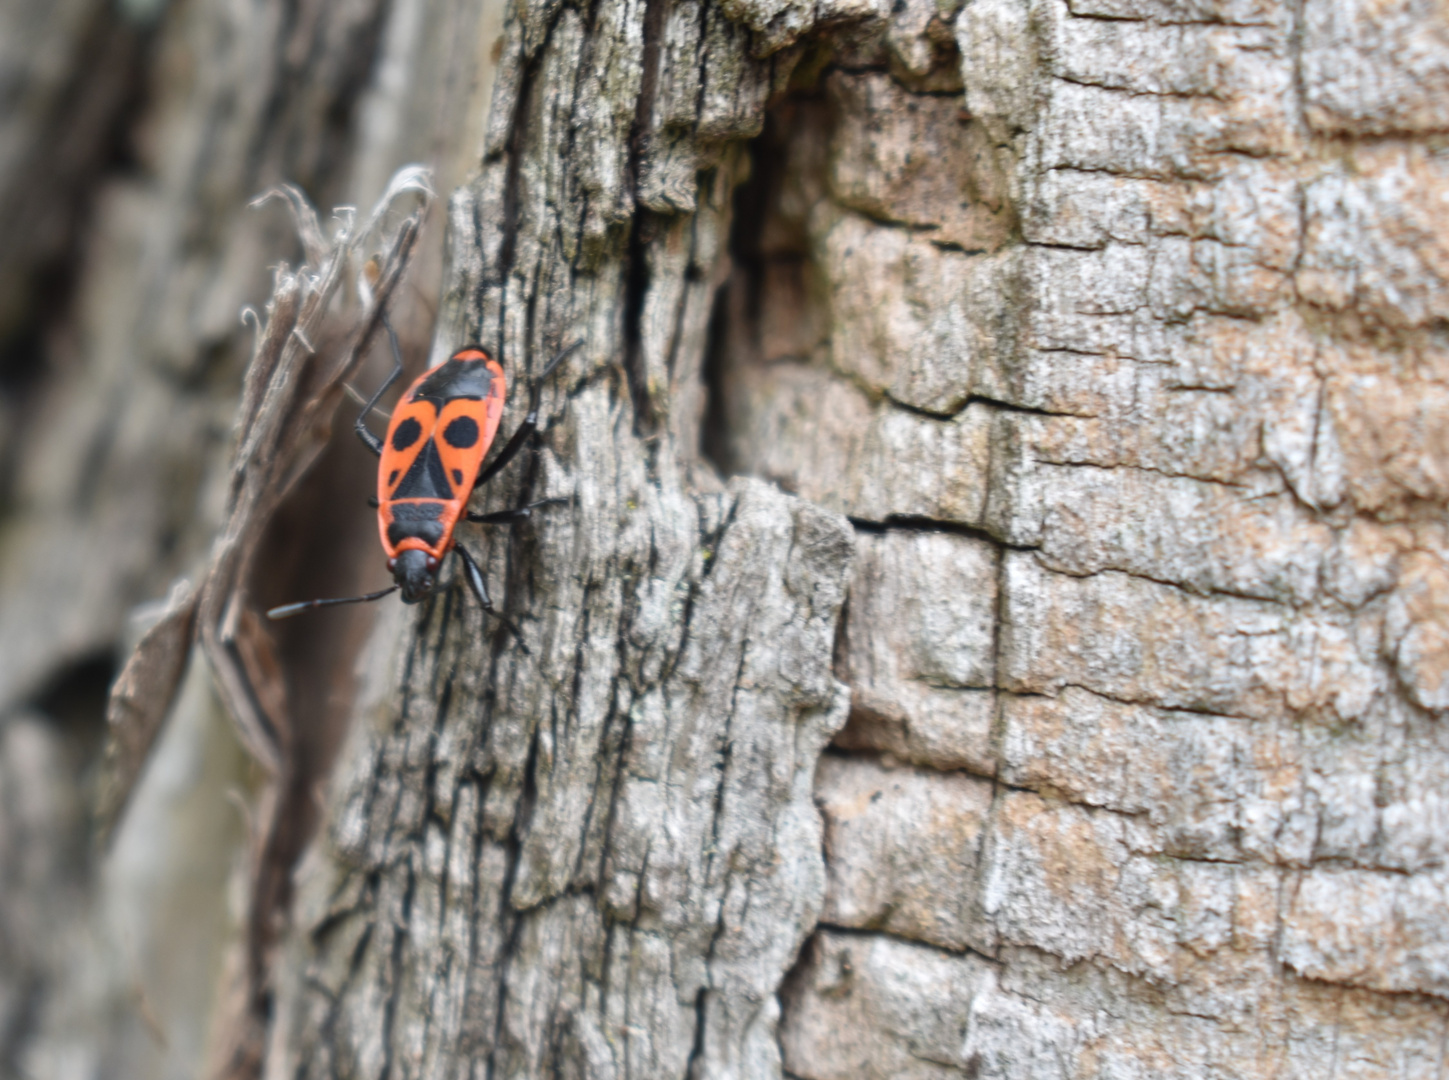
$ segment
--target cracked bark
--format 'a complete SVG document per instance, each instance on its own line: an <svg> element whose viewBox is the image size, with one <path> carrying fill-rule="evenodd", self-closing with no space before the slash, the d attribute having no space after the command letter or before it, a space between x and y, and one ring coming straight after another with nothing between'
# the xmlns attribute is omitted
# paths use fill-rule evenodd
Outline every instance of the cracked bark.
<svg viewBox="0 0 1449 1080"><path fill-rule="evenodd" d="M215 165L97 206L108 237L147 236L155 278L131 291L79 285L80 360L39 384L67 422L16 484L28 516L0 547L0 867L14 914L0 921L0 1065L43 1075L194 1074L228 933L221 891L241 831L220 793L244 782L194 669L109 866L89 882L78 843L22 864L27 836L81 832L55 674L93 669L131 604L153 595L209 541L205 469L224 470L223 429L240 348L221 318L265 297L263 242L204 212L287 177L365 203L400 160L432 155L445 193L471 174L429 236L449 247L430 358L474 337L504 355L516 393L560 344L587 342L549 385L536 447L474 509L567 497L527 524L464 534L529 649L484 620L455 578L422 610L384 607L365 651L366 617L336 613L283 643L297 715L318 719L307 768L322 783L344 720L354 718L268 987L267 1075L887 1078L1445 1076L1449 1017L1444 925L1446 565L1443 358L1446 35L1433 5L1199 0L977 0L970 3L610 2L511 9L492 103L435 71L435 57L489 54L475 4L303 4L212 68L206 93L176 93L145 146ZM345 526L348 448L280 521L266 603L316 594L325 559L297 553L305 536L334 557L338 593L374 582L368 522ZM89 897L142 896L209 966L188 975L148 961L115 963L29 944L43 891L75 926ZM242 154L194 144L252 55L288 58L243 96ZM115 884L158 846L213 880L189 910L179 875ZM163 808L184 732L211 755L190 801ZM199 3L157 25L162 52L224 17ZM178 499L114 497L110 470L152 476ZM98 245L83 281L110 282L135 263ZM135 204L186 207L186 236L157 208L136 227ZM428 298L405 340L421 354ZM172 1048L144 1051L152 1023Z"/></svg>

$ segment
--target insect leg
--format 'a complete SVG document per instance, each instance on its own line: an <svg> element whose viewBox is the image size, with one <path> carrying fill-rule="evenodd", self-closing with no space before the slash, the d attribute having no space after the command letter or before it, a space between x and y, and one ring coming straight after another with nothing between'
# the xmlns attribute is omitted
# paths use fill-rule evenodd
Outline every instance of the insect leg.
<svg viewBox="0 0 1449 1080"><path fill-rule="evenodd" d="M479 475L474 485L475 490L493 477L515 457L526 441L536 429L543 384L569 354L584 343L580 339L559 352L532 385L530 395L530 409L516 431L498 455Z"/></svg>
<svg viewBox="0 0 1449 1080"><path fill-rule="evenodd" d="M355 423L355 430L361 440L379 458L384 450L382 440L366 427L366 420L382 396L403 373L403 362L397 337L385 311L381 317L388 335L395 362L395 366L393 370L366 404Z"/></svg>
<svg viewBox="0 0 1449 1080"><path fill-rule="evenodd" d="M391 594L399 587L395 585L378 591L354 597L321 599L290 604L272 608L266 612L268 619L277 620L288 618L307 610L334 605L371 602Z"/></svg>
<svg viewBox="0 0 1449 1080"><path fill-rule="evenodd" d="M518 642L525 654L529 653L521 633L515 624L493 606L487 592L486 583L481 570L468 552L460 546L455 546L453 550L457 552L463 563L467 583L485 612L502 622L510 631Z"/></svg>
<svg viewBox="0 0 1449 1080"><path fill-rule="evenodd" d="M534 509L542 506L567 503L568 499L561 497L555 497L537 501L517 508L486 514L467 513L467 521L483 524L497 524L522 519L530 518Z"/></svg>

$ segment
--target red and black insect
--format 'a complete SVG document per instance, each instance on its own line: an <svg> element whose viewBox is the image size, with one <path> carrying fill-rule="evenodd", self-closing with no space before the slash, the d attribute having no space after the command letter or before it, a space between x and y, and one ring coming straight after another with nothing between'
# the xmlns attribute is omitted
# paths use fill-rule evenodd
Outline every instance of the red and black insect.
<svg viewBox="0 0 1449 1080"><path fill-rule="evenodd" d="M532 385L529 411L504 447L486 468L482 465L499 427L506 398L506 380L501 363L477 345L458 349L447 362L424 373L404 393L393 413L384 439L379 439L365 423L382 396L403 372L401 353L391 324L385 320L396 366L358 416L354 428L365 445L380 458L376 500L380 536L395 585L357 597L313 600L276 607L267 612L270 619L281 619L318 607L375 600L400 590L404 603L416 604L431 594L441 563L454 550L462 561L467 582L485 611L517 630L491 603L482 572L467 550L455 544L454 530L461 519L488 525L528 518L536 507L564 500L551 499L492 514L467 513L466 505L473 492L500 472L514 458L536 428L542 384L581 341L562 350Z"/></svg>

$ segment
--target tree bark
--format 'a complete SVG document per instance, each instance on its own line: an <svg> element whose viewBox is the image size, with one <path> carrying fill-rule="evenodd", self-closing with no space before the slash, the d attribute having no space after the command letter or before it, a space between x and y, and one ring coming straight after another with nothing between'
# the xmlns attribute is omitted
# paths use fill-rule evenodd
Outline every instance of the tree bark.
<svg viewBox="0 0 1449 1080"><path fill-rule="evenodd" d="M57 676L121 638L123 612L195 562L210 540L226 440L185 434L229 405L243 348L222 317L264 297L264 240L201 212L237 206L271 180L302 178L320 200L372 197L404 155L433 160L450 201L431 362L476 339L506 361L515 423L527 379L574 339L585 343L546 386L540 437L474 509L560 497L526 524L462 534L521 636L485 619L455 575L421 608L384 607L372 631L356 613L281 642L292 714L317 732L299 767L320 789L351 719L262 999L263 1075L901 1078L1444 1076L1449 1070L1445 873L1449 458L1442 447L1449 243L1438 208L1449 194L1449 22L1428 0L1283 5L1272 0L984 0L882 4L654 0L508 8L490 104L438 56L486 58L494 39L475 3L277 8L216 49L202 92L159 75L146 114L157 180L101 197L77 295L56 324L82 343L22 400L48 402L0 551L0 888L0 959L0 1065L48 1076L189 1069L227 1044L225 994L179 988L234 986L239 918L220 918L226 878L252 849L221 807L226 784L257 788L205 718L217 711L195 666L107 862L93 873L78 842L34 860L34 835L79 836L83 767L64 755ZM308 596L329 561L339 589L371 582L368 522L318 524L331 486L365 492L340 452L276 523L276 574L251 586L259 604ZM143 896L196 931L205 961L168 975L154 920L139 962L29 945L41 894L80 927ZM199 1L166 10L151 47L174 58L219 24L221 8ZM108 469L172 490L176 456L190 454L186 501L109 494ZM203 775L185 840L164 798L166 776ZM123 287L117 234L144 238L151 276ZM247 170L200 136L244 83L245 119L217 125ZM205 849L211 884L187 906L181 863ZM277 58L262 86L245 85L245 55ZM78 1015L85 1053L66 1060L61 1032ZM147 1051L147 1009L175 1046Z"/></svg>

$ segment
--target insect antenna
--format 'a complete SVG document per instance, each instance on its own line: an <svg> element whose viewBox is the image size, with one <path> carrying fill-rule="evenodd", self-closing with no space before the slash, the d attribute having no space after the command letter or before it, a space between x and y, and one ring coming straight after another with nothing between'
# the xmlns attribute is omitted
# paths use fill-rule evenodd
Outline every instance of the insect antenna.
<svg viewBox="0 0 1449 1080"><path fill-rule="evenodd" d="M291 617L304 611L327 606L375 601L396 591L398 586L394 585L382 590L356 597L317 599L275 607L266 612L267 618L274 621Z"/></svg>

